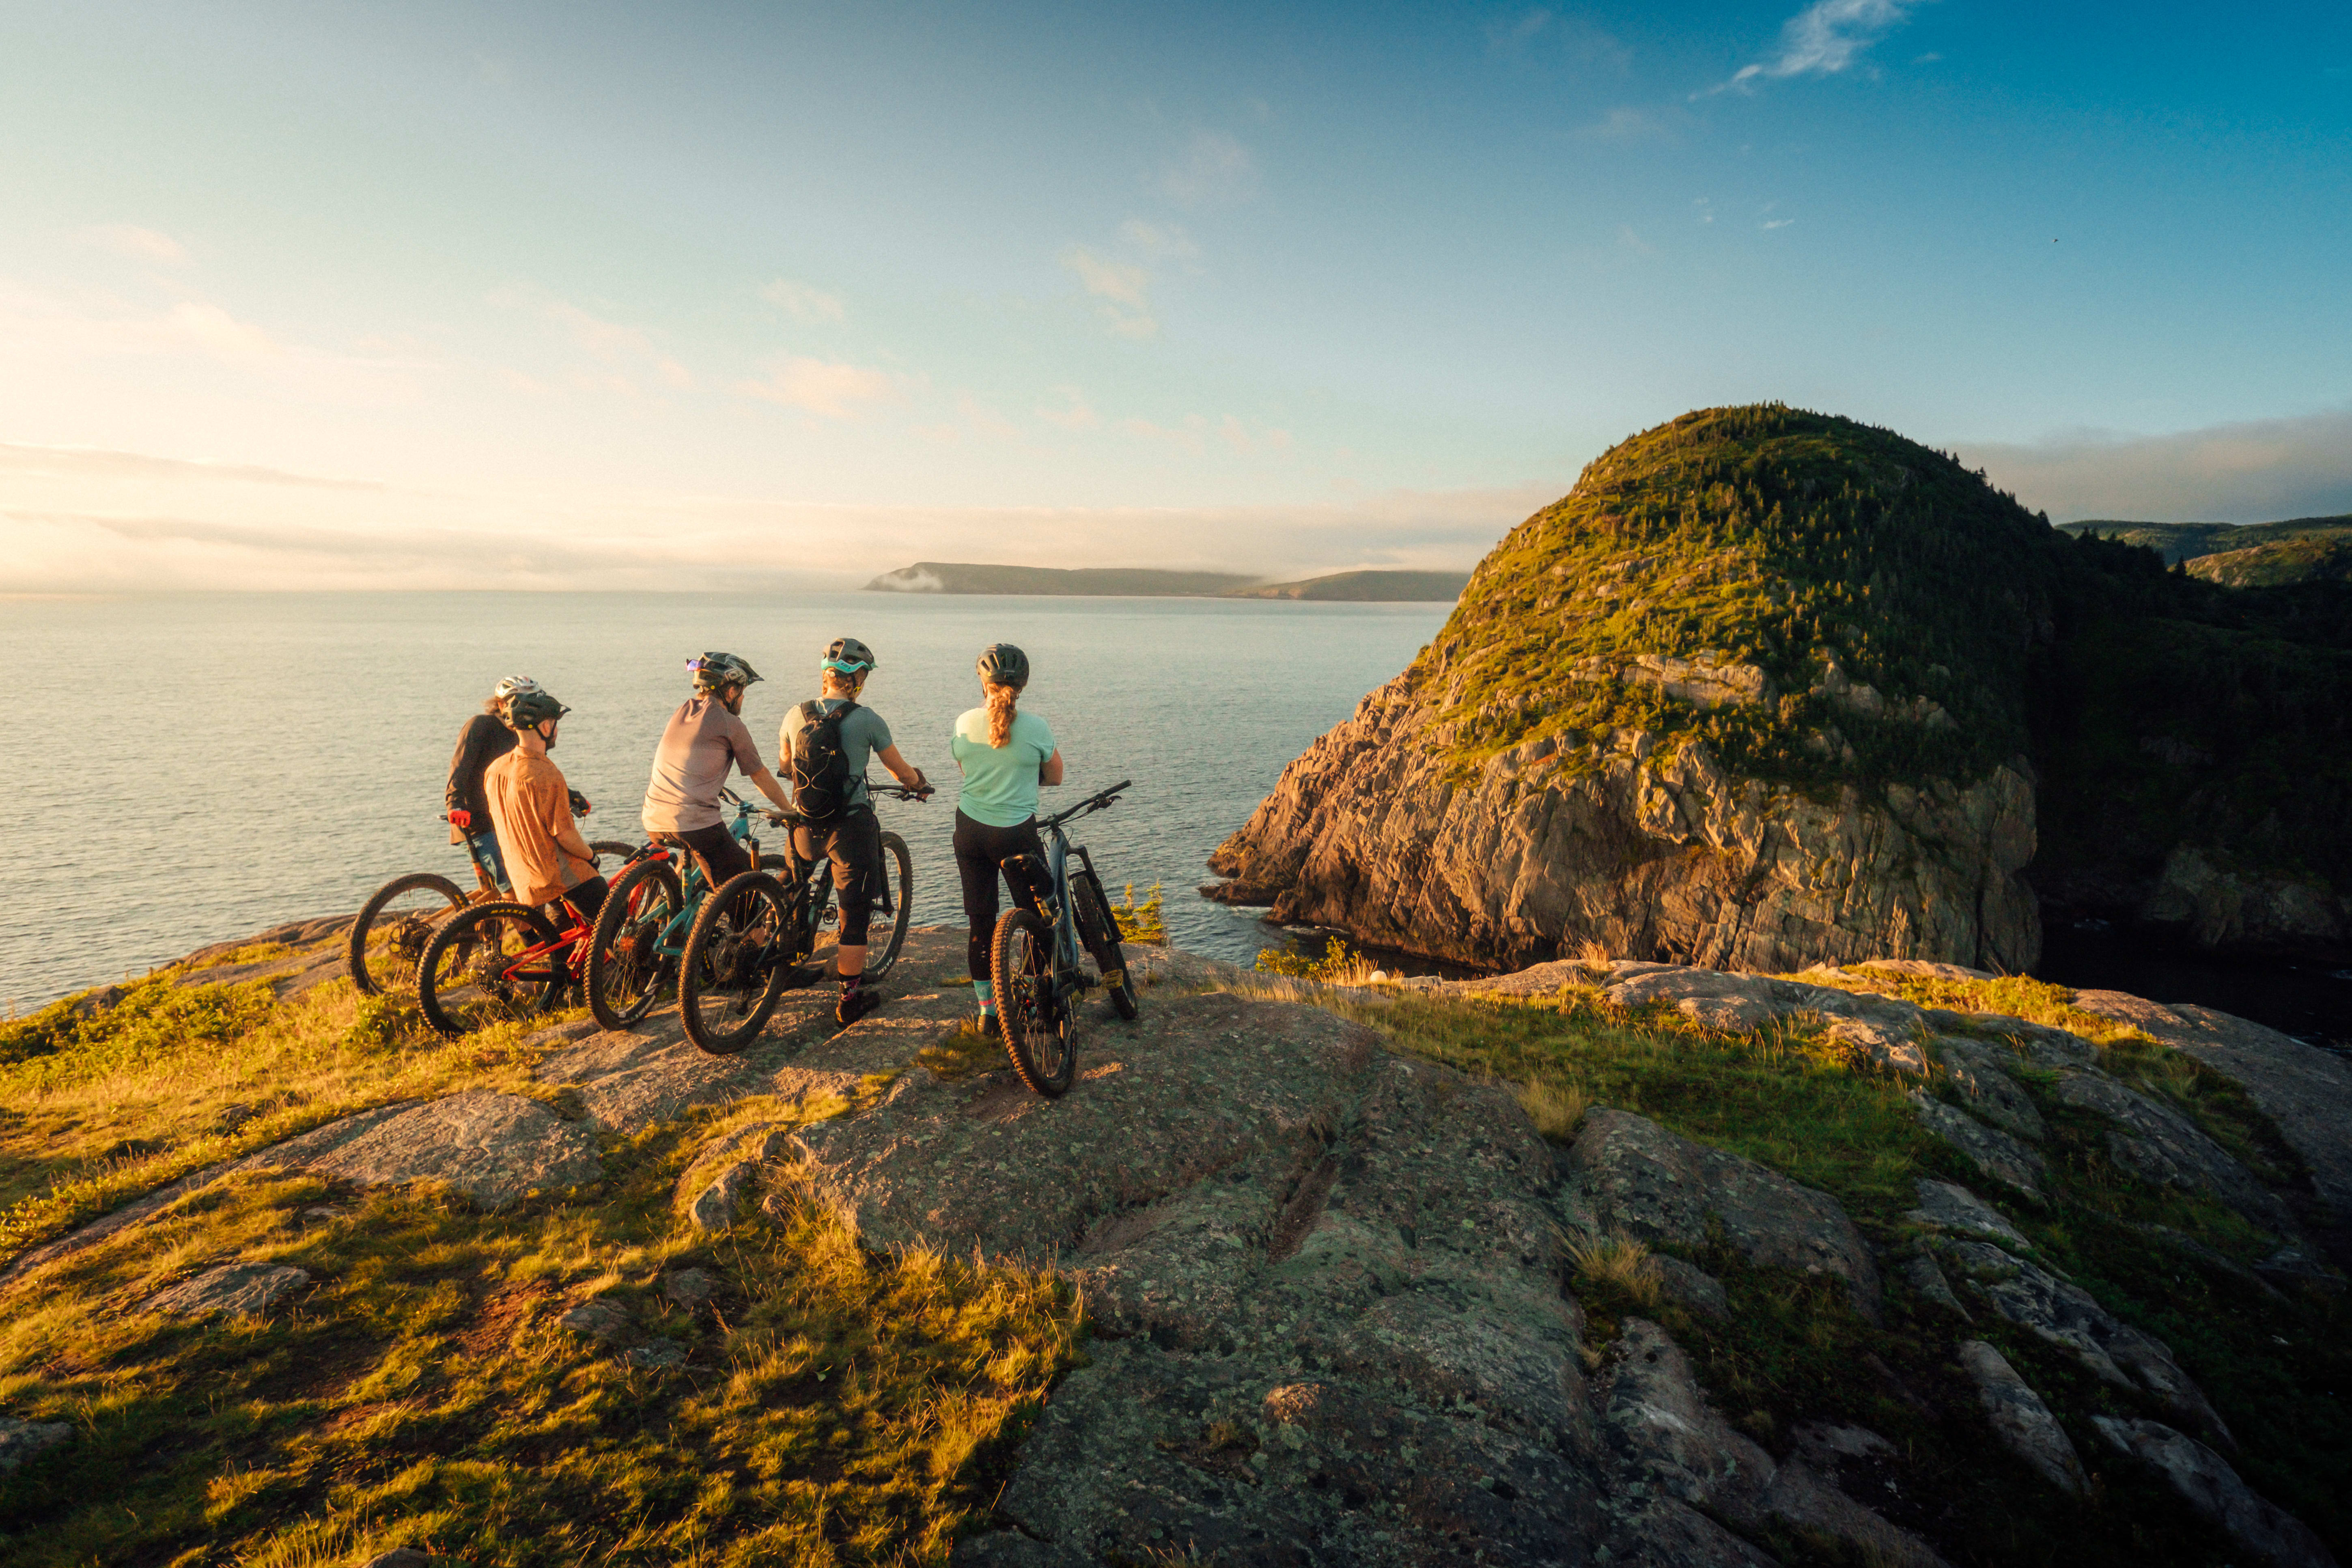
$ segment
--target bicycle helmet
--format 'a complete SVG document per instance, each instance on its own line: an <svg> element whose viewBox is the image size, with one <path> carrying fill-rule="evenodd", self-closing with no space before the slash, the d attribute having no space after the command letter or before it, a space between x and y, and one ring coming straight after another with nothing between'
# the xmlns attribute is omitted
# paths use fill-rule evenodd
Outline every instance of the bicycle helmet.
<svg viewBox="0 0 2352 1568"><path fill-rule="evenodd" d="M854 678L871 672L877 668L872 651L861 641L853 637L840 637L830 644L820 663L824 669Z"/></svg>
<svg viewBox="0 0 2352 1568"><path fill-rule="evenodd" d="M750 685L762 679L747 661L730 653L707 651L697 658L688 661L686 667L692 676L696 689L714 692L730 684Z"/></svg>
<svg viewBox="0 0 2352 1568"><path fill-rule="evenodd" d="M551 693L534 687L531 690L518 693L508 701L505 721L509 727L517 731L532 731L544 722L559 719L570 710Z"/></svg>
<svg viewBox="0 0 2352 1568"><path fill-rule="evenodd" d="M493 691L493 699L504 702L520 694L539 691L542 689L535 679L527 676L508 676L499 682Z"/></svg>
<svg viewBox="0 0 2352 1568"><path fill-rule="evenodd" d="M1017 687L1024 687L1030 676L1029 659L1023 650L1012 644L993 644L982 652L977 662L978 674L984 682Z"/></svg>

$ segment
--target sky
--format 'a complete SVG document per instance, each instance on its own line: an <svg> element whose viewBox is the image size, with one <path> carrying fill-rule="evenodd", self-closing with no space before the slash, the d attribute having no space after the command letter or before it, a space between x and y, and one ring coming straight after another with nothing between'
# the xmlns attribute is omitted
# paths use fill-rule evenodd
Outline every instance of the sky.
<svg viewBox="0 0 2352 1568"><path fill-rule="evenodd" d="M1362 566L1465 567L1613 442L1693 407L1775 399L1885 426L1960 457L2051 516L2252 521L2352 509L2352 6L1994 5L1962 0L1615 5L1016 5L171 4L0 0L0 592L182 587L608 587L843 582L919 559L1212 568L1286 576Z"/></svg>

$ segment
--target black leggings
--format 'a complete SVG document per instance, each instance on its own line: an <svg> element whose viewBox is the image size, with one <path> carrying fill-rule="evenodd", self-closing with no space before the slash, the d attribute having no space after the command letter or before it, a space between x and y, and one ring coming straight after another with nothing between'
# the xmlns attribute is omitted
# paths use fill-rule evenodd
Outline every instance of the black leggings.
<svg viewBox="0 0 2352 1568"><path fill-rule="evenodd" d="M593 876L568 889L560 896L560 901L570 904L584 921L593 923L608 890L608 884L602 875Z"/></svg>
<svg viewBox="0 0 2352 1568"><path fill-rule="evenodd" d="M867 943L872 901L883 874L878 819L870 809L857 808L829 826L810 826L811 849L830 858L840 909L839 945L859 947Z"/></svg>
<svg viewBox="0 0 2352 1568"><path fill-rule="evenodd" d="M998 877L1005 860L1022 855L1034 857L1034 865L1042 869L1045 857L1034 818L1013 827L1001 827L977 822L958 810L955 819L953 846L961 885L964 908L970 929L967 953L969 973L976 980L987 980L991 973L991 943L999 911ZM1028 886L1014 888L1016 897L1029 897Z"/></svg>
<svg viewBox="0 0 2352 1568"><path fill-rule="evenodd" d="M753 868L748 853L723 823L697 829L651 835L656 843L689 851L698 862L709 883L709 891L714 892L735 877Z"/></svg>

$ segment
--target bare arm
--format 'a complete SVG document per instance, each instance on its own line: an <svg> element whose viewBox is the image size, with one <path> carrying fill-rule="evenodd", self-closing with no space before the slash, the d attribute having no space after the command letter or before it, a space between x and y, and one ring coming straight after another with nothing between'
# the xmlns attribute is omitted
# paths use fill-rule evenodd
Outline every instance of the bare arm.
<svg viewBox="0 0 2352 1568"><path fill-rule="evenodd" d="M789 811L793 809L793 804L783 792L774 775L764 765L746 774L750 782L780 810Z"/></svg>
<svg viewBox="0 0 2352 1568"><path fill-rule="evenodd" d="M928 781L921 770L906 762L894 743L879 750L876 754L893 775L907 788L919 790L926 787Z"/></svg>
<svg viewBox="0 0 2352 1568"><path fill-rule="evenodd" d="M1041 785L1051 786L1058 785L1063 782L1065 766L1062 755L1057 747L1049 758L1040 765L1039 781Z"/></svg>

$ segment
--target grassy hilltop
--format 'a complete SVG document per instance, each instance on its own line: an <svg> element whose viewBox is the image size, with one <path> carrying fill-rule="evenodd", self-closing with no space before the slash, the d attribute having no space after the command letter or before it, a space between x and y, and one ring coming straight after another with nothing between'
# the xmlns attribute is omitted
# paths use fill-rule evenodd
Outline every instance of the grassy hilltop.
<svg viewBox="0 0 2352 1568"><path fill-rule="evenodd" d="M2042 849L2028 877L2092 904L2131 901L2122 889L2149 885L2173 847L2191 842L2217 864L2352 887L2352 726L2340 693L2352 688L2352 587L2327 580L2231 588L2168 568L2154 548L2099 537L2099 524L2059 531L1948 456L1856 421L1772 405L1697 411L1627 440L1591 463L1570 495L1516 527L1478 568L1445 627L1408 672L1415 691L1450 721L1453 749L1465 772L1503 748L1560 736L1565 768L1593 764L1587 744L1618 729L1647 731L1667 746L1701 740L1736 773L1815 789L1968 778L2020 755L2036 770ZM1675 698L1628 668L1644 654L1761 673L1740 699L1708 705ZM2313 522L2267 527L2263 551L2333 548L2327 531L2276 539Z"/></svg>

